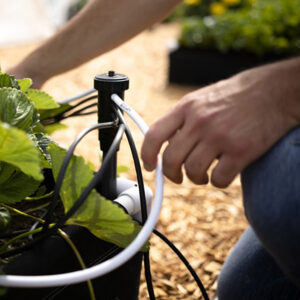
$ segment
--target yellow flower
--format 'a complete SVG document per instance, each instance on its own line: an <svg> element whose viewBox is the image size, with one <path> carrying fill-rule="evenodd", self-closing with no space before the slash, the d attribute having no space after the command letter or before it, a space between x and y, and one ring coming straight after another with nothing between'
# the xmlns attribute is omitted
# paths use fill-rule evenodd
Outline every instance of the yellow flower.
<svg viewBox="0 0 300 300"><path fill-rule="evenodd" d="M210 10L211 14L216 15L221 15L226 11L226 7L223 3L219 2L215 2L210 5Z"/></svg>
<svg viewBox="0 0 300 300"><path fill-rule="evenodd" d="M184 0L184 3L191 6L195 6L201 3L201 0Z"/></svg>
<svg viewBox="0 0 300 300"><path fill-rule="evenodd" d="M241 3L241 0L222 0L223 3L228 6L235 6Z"/></svg>

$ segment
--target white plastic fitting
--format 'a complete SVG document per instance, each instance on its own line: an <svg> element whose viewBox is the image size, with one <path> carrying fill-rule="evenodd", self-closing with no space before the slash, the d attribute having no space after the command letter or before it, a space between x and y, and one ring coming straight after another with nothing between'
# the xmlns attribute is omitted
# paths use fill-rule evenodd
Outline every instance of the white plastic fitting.
<svg viewBox="0 0 300 300"><path fill-rule="evenodd" d="M136 185L122 192L114 202L116 202L123 206L126 210L128 214L139 221L142 221L141 209L140 200L139 187ZM147 213L148 214L150 213L153 195L151 190L148 186L144 186L146 199Z"/></svg>
<svg viewBox="0 0 300 300"><path fill-rule="evenodd" d="M137 182L135 182L135 181L120 177L117 177L116 182L116 189L117 195L119 195L123 192L132 187L137 186Z"/></svg>

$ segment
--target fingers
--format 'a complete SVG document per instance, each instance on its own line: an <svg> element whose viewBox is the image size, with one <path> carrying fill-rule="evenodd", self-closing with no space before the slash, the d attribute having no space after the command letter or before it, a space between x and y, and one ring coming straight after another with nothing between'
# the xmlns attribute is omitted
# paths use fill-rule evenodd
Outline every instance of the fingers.
<svg viewBox="0 0 300 300"><path fill-rule="evenodd" d="M196 184L207 184L209 180L208 176L207 171L211 164L218 155L215 148L213 148L203 142L197 143L197 145L189 155L184 164L185 170L186 170L186 174L190 180Z"/></svg>
<svg viewBox="0 0 300 300"><path fill-rule="evenodd" d="M217 165L212 172L211 179L212 184L217 187L222 188L224 188L230 185L230 184L234 179L241 171L241 170L245 167L241 165L241 160L234 159L234 158L228 155L225 155L221 156Z"/></svg>
<svg viewBox="0 0 300 300"><path fill-rule="evenodd" d="M149 171L153 170L156 166L157 156L161 148L162 144L166 141L171 139L171 138L182 125L183 124L184 116L182 111L176 107L172 111L167 114L152 125L146 135L142 146L141 155L142 161L143 159L145 169Z"/></svg>
<svg viewBox="0 0 300 300"><path fill-rule="evenodd" d="M182 170L182 166L192 150L197 143L198 142L198 138L196 134L192 134L188 131L186 129L187 126L184 126L183 128L177 131L169 141L169 143L164 152L163 157L163 168L165 176L171 180L176 183L181 183L183 178Z"/></svg>
<svg viewBox="0 0 300 300"><path fill-rule="evenodd" d="M154 170L157 156L164 141L168 140L169 143L164 152L163 157L163 168L165 176L175 183L181 183L183 179L182 166L184 165L188 178L196 184L206 184L209 180L207 171L214 160L220 158L211 175L211 183L215 186L221 188L227 187L231 183L235 177L245 166L246 158L241 155L230 155L220 150L226 143L220 143L213 139L207 139L197 130L192 130L193 126L188 125L183 122L183 116L176 111L174 111L156 122L151 128L147 134L142 149L142 157L146 170Z"/></svg>

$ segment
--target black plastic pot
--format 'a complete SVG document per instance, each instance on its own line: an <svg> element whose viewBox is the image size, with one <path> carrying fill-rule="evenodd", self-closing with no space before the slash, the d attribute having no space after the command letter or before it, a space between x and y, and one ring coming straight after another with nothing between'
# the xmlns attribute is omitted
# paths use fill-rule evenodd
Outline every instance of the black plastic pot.
<svg viewBox="0 0 300 300"><path fill-rule="evenodd" d="M4 271L6 274L25 275L41 275L61 273L80 270L79 264L69 245L59 236L55 235L37 244L31 249L16 258L5 267ZM142 256L142 253L138 253L132 259L122 266L114 271L104 276L92 280L93 285L97 299L106 300L133 300L138 299ZM81 254L84 261L87 266L91 266L114 256L122 250L114 245L103 241L95 237L87 230L79 226L67 226L63 229L69 235ZM65 299L89 299L89 294L86 282L68 286L53 288L8 288L6 294L0 299L12 299L16 300L21 299Z"/></svg>
<svg viewBox="0 0 300 300"><path fill-rule="evenodd" d="M263 57L258 57L254 55L246 53L222 53L214 49L210 50L197 48L188 48L180 47L169 53L169 82L172 83L198 85L206 85L229 77L241 71L257 66L276 61L286 58L288 56L280 55L267 55Z"/></svg>

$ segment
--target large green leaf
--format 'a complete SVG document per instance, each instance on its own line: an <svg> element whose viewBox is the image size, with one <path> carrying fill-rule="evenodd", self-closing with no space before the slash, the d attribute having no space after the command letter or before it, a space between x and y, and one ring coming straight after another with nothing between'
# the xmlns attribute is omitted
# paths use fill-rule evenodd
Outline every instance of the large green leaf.
<svg viewBox="0 0 300 300"><path fill-rule="evenodd" d="M26 197L32 195L37 189L40 183L40 182L33 179L33 178L26 175L18 170L14 170L16 171L4 182L0 184L0 203L5 203L10 204L15 203L22 200Z"/></svg>
<svg viewBox="0 0 300 300"><path fill-rule="evenodd" d="M137 223L119 207L111 201L106 199L98 194L95 189L90 194L78 211L68 220L68 224L75 224L83 226L89 229L93 234L102 239L115 244L121 247L126 247L134 238L140 229L139 223ZM93 177L93 172L81 157L73 156L68 167L60 193L61 198L63 202L66 211L68 211L79 197L84 188L89 184ZM53 164L53 171L55 179L58 175L58 173L66 152L53 143L49 148ZM145 246L143 250L147 250Z"/></svg>
<svg viewBox="0 0 300 300"><path fill-rule="evenodd" d="M26 93L26 94L28 97L34 104L37 109L47 110L50 109L58 108L60 106L59 105L50 95L43 91L34 89L28 89Z"/></svg>
<svg viewBox="0 0 300 300"><path fill-rule="evenodd" d="M4 162L9 163L20 169L21 171L29 176L31 176L38 181L41 181L43 178L40 168L40 158L38 150L35 147L32 142L28 137L25 132L16 128L11 127L7 124L0 122L0 161Z"/></svg>
<svg viewBox="0 0 300 300"><path fill-rule="evenodd" d="M27 131L33 126L34 126L37 121L38 117L37 112L34 106L23 92L19 90L12 88L0 88L0 121L7 123L11 125Z"/></svg>

